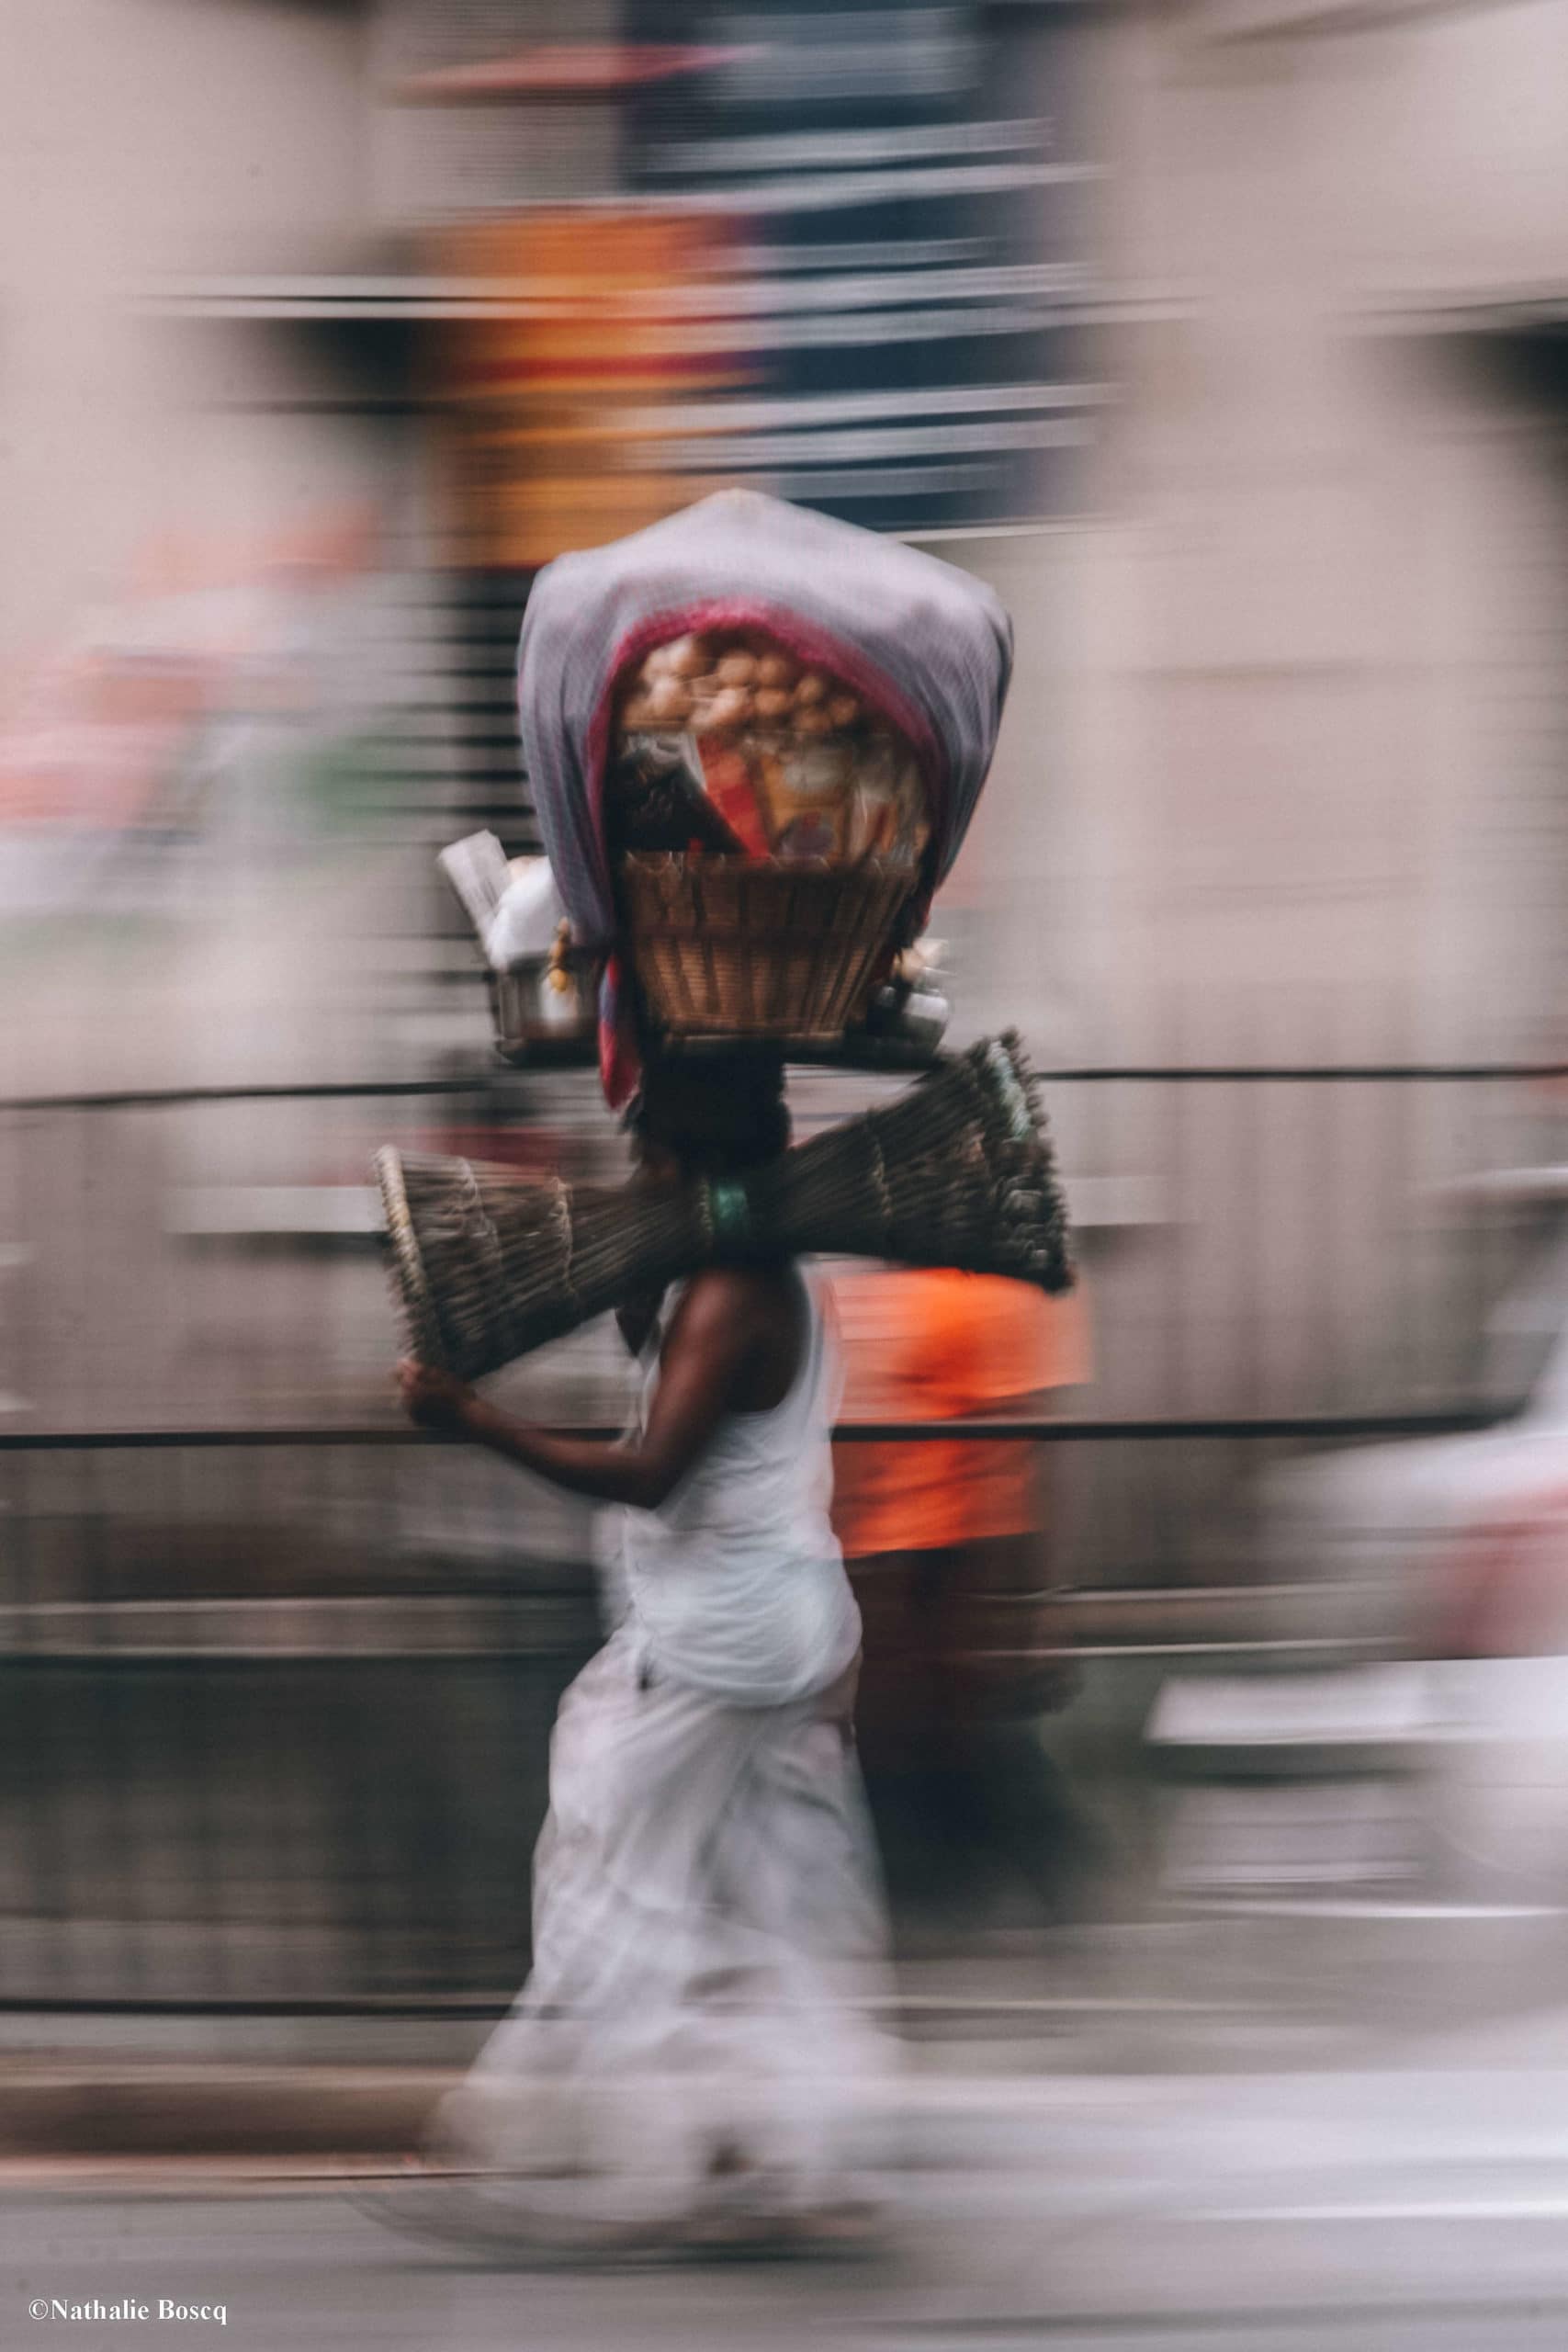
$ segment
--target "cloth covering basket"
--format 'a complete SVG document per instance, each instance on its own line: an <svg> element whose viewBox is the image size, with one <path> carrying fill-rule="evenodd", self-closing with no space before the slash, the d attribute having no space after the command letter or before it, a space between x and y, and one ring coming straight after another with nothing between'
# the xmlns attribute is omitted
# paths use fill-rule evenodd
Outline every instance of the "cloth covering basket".
<svg viewBox="0 0 1568 2352"><path fill-rule="evenodd" d="M1011 669L1013 634L1001 605L985 584L925 552L751 491L722 492L616 544L561 558L542 571L531 590L519 651L518 706L521 740L541 835L580 948L606 957L601 1001L601 1063L607 1098L618 1107L636 1087L637 1055L604 808L616 683L656 645L694 630L757 630L840 680L911 746L923 775L933 831L906 935L919 931L933 891L950 872L992 758Z"/></svg>

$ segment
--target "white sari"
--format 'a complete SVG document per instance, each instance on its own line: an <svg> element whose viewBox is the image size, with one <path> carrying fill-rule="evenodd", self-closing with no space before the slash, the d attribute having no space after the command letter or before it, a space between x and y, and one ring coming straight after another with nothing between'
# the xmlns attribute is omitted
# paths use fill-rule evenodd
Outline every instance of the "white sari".
<svg viewBox="0 0 1568 2352"><path fill-rule="evenodd" d="M783 2210L825 2207L840 2197L857 2164L865 2084L888 2063L874 2012L885 1991L885 1921L879 1877L850 1727L859 1620L824 1514L832 1377L819 1308L808 1294L807 1348L792 1392L773 1412L730 1416L705 1457L660 1512L626 1514L627 1620L564 1696L552 1739L549 1814L535 1859L535 1969L517 2005L440 2113L441 2132L459 2151L507 2174L587 2174L618 2218L673 2212L745 2193Z"/></svg>

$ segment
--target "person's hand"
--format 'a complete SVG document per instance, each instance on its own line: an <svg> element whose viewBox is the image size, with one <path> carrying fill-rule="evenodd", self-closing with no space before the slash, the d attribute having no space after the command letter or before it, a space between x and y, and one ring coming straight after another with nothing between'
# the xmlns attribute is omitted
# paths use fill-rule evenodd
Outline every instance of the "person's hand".
<svg viewBox="0 0 1568 2352"><path fill-rule="evenodd" d="M406 1359L399 1364L397 1378L400 1397L406 1414L420 1427L440 1430L459 1430L466 1427L475 1398L472 1391L443 1369Z"/></svg>

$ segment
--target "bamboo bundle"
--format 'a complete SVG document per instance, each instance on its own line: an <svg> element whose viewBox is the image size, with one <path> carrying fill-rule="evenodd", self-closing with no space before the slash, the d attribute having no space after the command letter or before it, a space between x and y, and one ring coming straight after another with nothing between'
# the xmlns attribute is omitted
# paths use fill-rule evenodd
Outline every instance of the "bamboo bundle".
<svg viewBox="0 0 1568 2352"><path fill-rule="evenodd" d="M1013 1277L1055 1292L1072 1283L1065 1211L1034 1078L1012 1035L983 1042L925 1078L892 1104L844 1123L739 1180L707 1180L674 1186L573 1187L457 1159L405 1157L389 1146L377 1154L376 1170L385 1203L395 1283L412 1352L467 1379L476 1378L606 1312L637 1291L661 1286L705 1265L791 1255L854 1255Z"/></svg>

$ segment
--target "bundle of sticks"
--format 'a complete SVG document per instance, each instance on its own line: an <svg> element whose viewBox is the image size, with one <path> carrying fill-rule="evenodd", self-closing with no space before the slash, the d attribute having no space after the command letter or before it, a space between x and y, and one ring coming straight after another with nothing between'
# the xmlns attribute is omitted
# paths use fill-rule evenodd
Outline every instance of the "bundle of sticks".
<svg viewBox="0 0 1568 2352"><path fill-rule="evenodd" d="M1072 1285L1066 1214L1035 1078L1010 1033L949 1060L892 1103L845 1122L738 1180L579 1188L459 1159L405 1156L389 1146L377 1154L395 1283L412 1352L466 1379L478 1378L627 1300L709 1265L797 1255L847 1255L1006 1276L1057 1292Z"/></svg>

